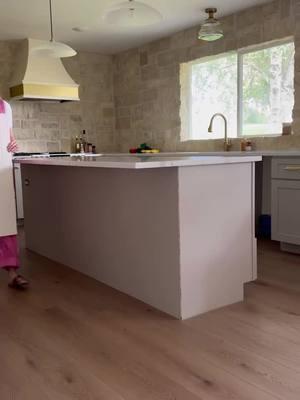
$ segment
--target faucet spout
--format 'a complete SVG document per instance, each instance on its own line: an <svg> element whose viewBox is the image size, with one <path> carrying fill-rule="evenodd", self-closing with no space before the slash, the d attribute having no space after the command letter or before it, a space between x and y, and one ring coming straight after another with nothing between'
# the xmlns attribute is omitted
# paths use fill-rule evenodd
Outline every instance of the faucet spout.
<svg viewBox="0 0 300 400"><path fill-rule="evenodd" d="M213 129L213 123L215 118L217 117L221 117L224 121L224 149L225 151L229 151L232 145L231 141L228 137L228 125L226 117L222 114L221 113L217 113L213 115L210 121L209 127L208 128L208 132L211 133L212 133Z"/></svg>

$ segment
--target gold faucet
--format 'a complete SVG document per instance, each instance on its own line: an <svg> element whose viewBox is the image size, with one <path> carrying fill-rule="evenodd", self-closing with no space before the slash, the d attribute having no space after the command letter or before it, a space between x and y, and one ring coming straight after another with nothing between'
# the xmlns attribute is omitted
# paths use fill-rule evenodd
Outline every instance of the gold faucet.
<svg viewBox="0 0 300 400"><path fill-rule="evenodd" d="M222 114L221 113L217 113L212 116L208 130L209 133L212 133L213 129L213 122L216 117L220 117L223 118L225 125L224 146L224 149L226 152L229 151L232 145L232 143L230 139L228 137L227 121L226 117Z"/></svg>

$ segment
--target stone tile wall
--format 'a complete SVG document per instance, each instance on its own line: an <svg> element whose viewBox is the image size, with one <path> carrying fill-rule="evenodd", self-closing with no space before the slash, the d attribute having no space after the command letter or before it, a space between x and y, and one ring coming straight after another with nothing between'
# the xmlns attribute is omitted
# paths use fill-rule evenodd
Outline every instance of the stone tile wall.
<svg viewBox="0 0 300 400"><path fill-rule="evenodd" d="M226 38L213 43L201 42L197 40L197 33L199 26L178 33L172 36L114 56L114 86L116 117L116 126L117 142L121 151L128 151L128 148L145 141L166 151L210 151L222 149L222 140L181 141L180 100L180 83L179 69L180 63L190 61L201 57L218 54L232 50L294 35L296 48L296 58L294 128L295 135L275 138L261 138L255 139L255 144L258 149L275 149L300 148L300 0L276 0L265 5L249 9L224 18L223 23ZM234 140L234 148L239 150L239 140Z"/></svg>
<svg viewBox="0 0 300 400"><path fill-rule="evenodd" d="M14 102L13 106L14 118L14 130L20 144L20 150L29 151L63 150L67 151L71 149L73 137L83 129L87 130L90 140L96 144L99 152L125 151L145 141L166 151L213 151L222 149L222 140L188 141L182 142L181 137L180 104L180 81L179 70L180 64L191 60L294 35L296 48L295 85L294 136L255 139L256 149L277 149L300 148L300 23L300 0L276 0L260 7L256 7L234 14L223 19L225 39L212 43L201 42L196 39L199 26L186 30L136 49L127 51L114 56L105 56L89 53L81 53L76 57L65 60L65 66L72 76L80 85L81 103ZM4 98L8 96L8 84L13 66L13 54L16 48L16 43L0 42L0 95ZM234 149L239 149L239 140L234 140Z"/></svg>
<svg viewBox="0 0 300 400"><path fill-rule="evenodd" d="M99 152L111 152L116 148L115 131L115 119L113 89L112 57L89 53L79 53L77 56L64 60L65 66L72 77L80 86L80 102L61 103L45 102L21 102L15 101L11 103L13 111L14 131L20 147L20 151L71 151L75 136L80 134L83 128L87 130L88 139L96 145ZM9 98L9 82L13 67L14 53L18 49L18 44L13 42L0 42L0 95L4 98Z"/></svg>

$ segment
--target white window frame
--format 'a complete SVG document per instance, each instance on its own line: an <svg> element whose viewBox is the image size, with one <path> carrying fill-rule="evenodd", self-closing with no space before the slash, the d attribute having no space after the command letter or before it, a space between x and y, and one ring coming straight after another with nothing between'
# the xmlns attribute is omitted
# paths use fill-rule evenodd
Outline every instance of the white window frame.
<svg viewBox="0 0 300 400"><path fill-rule="evenodd" d="M267 42L257 45L255 45L232 51L212 56L209 56L194 60L187 63L188 67L187 74L181 81L181 86L188 86L188 92L185 101L185 105L188 115L187 119L181 111L181 117L185 122L185 127L188 133L188 137L182 137L182 141L189 140L209 140L199 138L197 139L193 138L192 131L192 115L191 111L192 105L192 78L191 67L195 64L199 64L218 59L231 54L237 54L237 131L237 138L242 138L246 137L242 134L243 128L243 59L244 55L266 49L291 43L295 43L293 35L282 39ZM276 134L258 135L251 135L251 138L275 137L282 136L281 132Z"/></svg>

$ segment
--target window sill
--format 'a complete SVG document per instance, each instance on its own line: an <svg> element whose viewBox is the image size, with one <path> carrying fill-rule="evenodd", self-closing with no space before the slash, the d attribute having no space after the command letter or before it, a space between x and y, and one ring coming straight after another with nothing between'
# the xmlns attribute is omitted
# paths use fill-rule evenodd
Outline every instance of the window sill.
<svg viewBox="0 0 300 400"><path fill-rule="evenodd" d="M285 136L281 133L279 134L271 134L261 135L257 135L239 136L236 138L235 139L250 139L267 138L277 138L283 136ZM288 136L292 136L290 135L285 135ZM233 139L235 138L231 138Z"/></svg>
<svg viewBox="0 0 300 400"><path fill-rule="evenodd" d="M281 137L286 136L293 136L293 134L289 135L275 134L269 134L267 135L253 135L234 137L229 137L230 140L235 141L239 141L245 139L253 140L262 139L268 139L268 138L272 139ZM183 144L183 142L208 141L224 141L224 138L183 138L180 140Z"/></svg>

